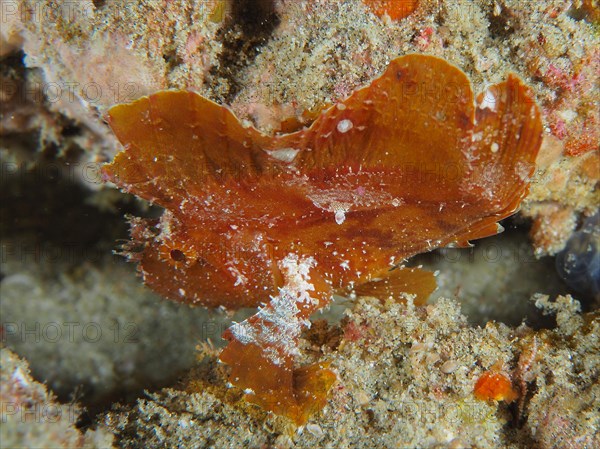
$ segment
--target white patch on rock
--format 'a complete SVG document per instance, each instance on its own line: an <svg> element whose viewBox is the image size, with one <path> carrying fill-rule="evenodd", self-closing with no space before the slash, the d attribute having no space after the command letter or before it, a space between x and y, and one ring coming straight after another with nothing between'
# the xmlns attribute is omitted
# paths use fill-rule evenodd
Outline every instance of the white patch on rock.
<svg viewBox="0 0 600 449"><path fill-rule="evenodd" d="M334 213L336 224L340 225L344 223L346 217L346 213L350 210L351 204L338 202L334 202L331 204L331 208Z"/></svg>
<svg viewBox="0 0 600 449"><path fill-rule="evenodd" d="M577 112L567 109L568 110L563 110L558 112L559 117L563 119L567 124L571 123L576 117L577 119Z"/></svg>

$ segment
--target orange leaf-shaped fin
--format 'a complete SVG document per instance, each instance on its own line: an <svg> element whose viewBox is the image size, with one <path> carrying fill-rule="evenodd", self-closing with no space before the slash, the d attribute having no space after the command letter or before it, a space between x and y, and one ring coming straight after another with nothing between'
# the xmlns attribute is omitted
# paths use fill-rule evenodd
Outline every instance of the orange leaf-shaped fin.
<svg viewBox="0 0 600 449"><path fill-rule="evenodd" d="M191 198L204 198L208 188L218 186L231 179L258 177L273 164L260 145L263 136L253 128L244 128L230 110L191 92L163 91L148 97L144 97L130 104L117 105L108 111L108 121L115 134L126 147L126 151L119 153L111 164L104 166L103 171L109 180L143 198L156 203L168 209L175 208Z"/></svg>
<svg viewBox="0 0 600 449"><path fill-rule="evenodd" d="M233 384L245 391L245 400L258 405L266 410L289 418L299 425L303 425L311 415L318 411L325 405L328 393L336 378L335 374L329 369L327 363L320 363L298 368L293 368L293 361L291 357L276 363L265 354L265 348L251 343L246 345L241 344L237 339L231 338L230 343L219 358L232 367L230 378Z"/></svg>
<svg viewBox="0 0 600 449"><path fill-rule="evenodd" d="M402 293L406 293L416 295L414 302L417 305L423 305L437 287L434 273L429 271L418 268L409 268L399 267L390 271L388 275L380 279L356 286L353 290L357 296L372 296L384 300L388 298L398 298Z"/></svg>
<svg viewBox="0 0 600 449"><path fill-rule="evenodd" d="M470 169L467 175L468 183L463 187L486 198L499 209L500 214L511 214L517 209L520 202L527 192L527 187L535 169L535 160L538 151L531 151L532 147L539 149L541 142L542 125L539 110L533 99L533 94L515 75L509 75L508 80L492 86L478 96L476 102L475 127L471 136L472 144L466 153Z"/></svg>
<svg viewBox="0 0 600 449"><path fill-rule="evenodd" d="M246 398L268 410L288 417L299 425L303 424L310 414L320 409L325 403L327 393L336 376L323 363L300 368L295 367L294 358L298 350L298 343L301 332L310 325L308 318L314 311L323 307L331 299L331 288L317 275L314 258L300 260L296 257L290 256L280 263L281 269L285 276L285 282L278 295L272 297L270 302L259 310L257 314L240 323L234 325L224 333L224 338L229 340L229 345L221 352L220 359L231 366L230 378L233 384L246 390Z"/></svg>

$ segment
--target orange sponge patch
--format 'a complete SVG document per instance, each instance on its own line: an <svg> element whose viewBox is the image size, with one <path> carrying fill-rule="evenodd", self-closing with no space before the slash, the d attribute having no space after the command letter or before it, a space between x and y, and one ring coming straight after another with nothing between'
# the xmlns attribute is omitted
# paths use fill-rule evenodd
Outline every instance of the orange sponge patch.
<svg viewBox="0 0 600 449"><path fill-rule="evenodd" d="M387 14L391 19L396 21L404 18L408 16L418 7L418 0L362 0L378 17L383 17Z"/></svg>
<svg viewBox="0 0 600 449"><path fill-rule="evenodd" d="M508 376L500 372L488 371L483 373L476 383L474 393L477 399L485 400L506 401L508 404L518 398L518 394L514 389Z"/></svg>

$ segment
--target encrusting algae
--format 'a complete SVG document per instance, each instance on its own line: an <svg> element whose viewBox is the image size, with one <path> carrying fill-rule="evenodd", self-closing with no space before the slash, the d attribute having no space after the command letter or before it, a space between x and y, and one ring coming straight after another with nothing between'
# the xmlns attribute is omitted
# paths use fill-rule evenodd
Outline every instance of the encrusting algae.
<svg viewBox="0 0 600 449"><path fill-rule="evenodd" d="M414 293L423 302L435 287L433 274L399 268L400 262L418 253L450 245L467 246L471 240L499 233L498 221L515 213L527 191L541 141L541 115L529 89L514 75L474 98L467 75L436 56L408 55L393 60L382 76L341 102L323 111L309 127L292 133L269 136L241 123L230 110L190 91L163 91L129 104L114 106L109 112L109 124L125 148L103 171L106 178L124 189L166 209L159 220L132 219L132 242L124 248L129 258L139 262L139 270L148 286L170 299L212 307L259 307L257 314L225 331L224 338L229 341L219 358L231 367L230 382L245 391L247 400L301 424L324 405L335 376L324 362L298 368L295 363L301 331L310 326L309 316L331 303L333 293L345 294L356 288L361 294Z"/></svg>
<svg viewBox="0 0 600 449"><path fill-rule="evenodd" d="M418 6L418 0L362 0L366 5L370 7L374 14L381 18L387 15L392 20L400 20L410 15Z"/></svg>

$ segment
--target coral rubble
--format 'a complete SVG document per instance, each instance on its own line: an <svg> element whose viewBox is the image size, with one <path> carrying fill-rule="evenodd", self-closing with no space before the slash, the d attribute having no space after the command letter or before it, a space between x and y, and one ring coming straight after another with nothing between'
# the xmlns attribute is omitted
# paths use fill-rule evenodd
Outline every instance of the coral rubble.
<svg viewBox="0 0 600 449"><path fill-rule="evenodd" d="M76 403L62 404L41 384L35 381L31 376L28 365L9 349L0 346L0 393L1 415L0 437L1 445L6 448L23 447L106 449L112 446L114 436L106 429L80 431L75 424L84 410Z"/></svg>
<svg viewBox="0 0 600 449"><path fill-rule="evenodd" d="M167 389L140 400L135 405L119 407L105 416L105 424L115 432L122 448L135 447L141 439L150 449L184 441L188 445L244 446L369 448L379 447L475 447L498 448L551 447L596 447L600 442L597 430L600 418L593 405L599 388L595 380L600 372L599 320L597 314L579 315L577 302L569 297L559 297L554 303L542 296L533 298L541 308L555 315L560 326L553 330L534 331L524 326L513 328L491 322L483 328L469 326L454 301L444 299L433 305L418 307L392 300L384 303L374 298L362 298L341 324L341 338L328 338L336 333L326 332L316 340L307 333L301 341L304 362L309 363L323 353L338 376L332 396L323 410L300 429L290 429L287 421L246 404L226 386L227 379L214 350L206 349L204 363L192 374L187 389ZM509 372L515 385L527 386L520 413L518 405L477 400L473 389L482 374L499 363ZM163 430L157 433L157 422Z"/></svg>

